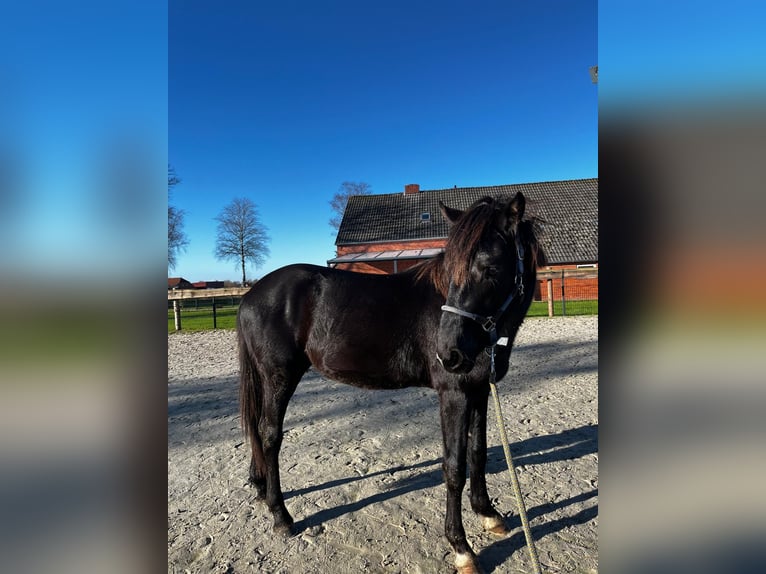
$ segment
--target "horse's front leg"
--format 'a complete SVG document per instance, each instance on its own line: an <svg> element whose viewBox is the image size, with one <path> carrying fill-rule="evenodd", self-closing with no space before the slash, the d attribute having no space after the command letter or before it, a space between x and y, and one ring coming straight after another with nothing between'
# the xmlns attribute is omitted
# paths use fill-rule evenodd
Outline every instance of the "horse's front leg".
<svg viewBox="0 0 766 574"><path fill-rule="evenodd" d="M509 532L502 517L493 506L488 495L485 474L487 455L487 448L486 433L489 386L482 386L472 393L470 404L470 416L468 436L468 455L470 478L470 491L469 498L473 511L479 515L484 529L495 535L504 536Z"/></svg>
<svg viewBox="0 0 766 574"><path fill-rule="evenodd" d="M448 389L440 392L440 410L443 439L443 469L447 492L447 499L445 523L445 535L456 554L455 565L460 574L477 574L481 572L477 557L467 542L462 521L461 499L466 477L466 452L469 418L468 400L464 392L458 389Z"/></svg>

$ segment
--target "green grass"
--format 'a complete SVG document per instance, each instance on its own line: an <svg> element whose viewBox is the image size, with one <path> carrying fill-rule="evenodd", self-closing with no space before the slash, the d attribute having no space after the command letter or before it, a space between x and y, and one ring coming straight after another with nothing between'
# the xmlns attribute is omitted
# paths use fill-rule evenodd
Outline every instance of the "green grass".
<svg viewBox="0 0 766 574"><path fill-rule="evenodd" d="M583 315L598 315L598 300L591 300L577 301L574 300L566 302L566 316ZM527 314L528 317L535 317L548 316L548 302L533 302ZM554 301L554 316L563 316L562 302L558 301Z"/></svg>
<svg viewBox="0 0 766 574"><path fill-rule="evenodd" d="M119 326L126 318L110 309L106 310L86 306L69 308L62 304L60 308L48 307L26 308L15 310L5 310L0 326L0 366L25 365L31 369L41 366L54 366L60 362L67 366L73 363L90 363L96 360L106 359L111 361L113 357L122 354L131 337Z"/></svg>
<svg viewBox="0 0 766 574"><path fill-rule="evenodd" d="M200 331L213 329L212 308L210 307L197 309L193 308L183 308L181 314L183 331ZM598 315L598 300L588 300L586 301L566 301L566 316L583 315ZM216 321L218 329L235 329L237 306L227 306L216 309ZM548 315L548 307L547 302L533 302L527 314L530 317L544 317ZM172 308L168 312L168 333L175 332L174 317ZM554 316L562 316L562 307L561 302L554 302Z"/></svg>
<svg viewBox="0 0 766 574"><path fill-rule="evenodd" d="M213 330L213 322L212 307L195 309L193 308L185 308L181 310L181 315L182 331L190 331ZM236 320L237 306L231 307L216 307L216 327L219 329L235 329ZM168 333L175 332L175 327L173 309L168 309Z"/></svg>

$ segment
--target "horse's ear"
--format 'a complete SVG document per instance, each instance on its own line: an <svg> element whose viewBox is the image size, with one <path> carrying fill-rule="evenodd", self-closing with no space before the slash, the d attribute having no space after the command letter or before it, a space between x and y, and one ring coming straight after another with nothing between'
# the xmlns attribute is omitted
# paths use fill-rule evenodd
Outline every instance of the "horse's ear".
<svg viewBox="0 0 766 574"><path fill-rule="evenodd" d="M507 233L511 231L522 219L524 215L526 201L524 195L518 191L509 203L504 211L502 224L503 230Z"/></svg>
<svg viewBox="0 0 766 574"><path fill-rule="evenodd" d="M448 207L440 201L438 201L439 207L442 214L446 220L450 225L454 224L463 214L464 212L460 210Z"/></svg>

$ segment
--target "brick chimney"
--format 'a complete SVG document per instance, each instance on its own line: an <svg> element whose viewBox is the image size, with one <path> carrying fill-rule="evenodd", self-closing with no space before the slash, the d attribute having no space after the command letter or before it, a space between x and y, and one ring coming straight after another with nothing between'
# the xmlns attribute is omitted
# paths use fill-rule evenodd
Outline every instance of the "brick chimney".
<svg viewBox="0 0 766 574"><path fill-rule="evenodd" d="M406 184L405 186L404 193L405 195L418 194L420 191L419 184Z"/></svg>

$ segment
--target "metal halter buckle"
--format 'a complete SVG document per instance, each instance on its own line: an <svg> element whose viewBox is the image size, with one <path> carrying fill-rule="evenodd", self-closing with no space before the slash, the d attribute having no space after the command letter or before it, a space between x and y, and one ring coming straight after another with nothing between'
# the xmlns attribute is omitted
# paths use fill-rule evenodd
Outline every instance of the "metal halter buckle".
<svg viewBox="0 0 766 574"><path fill-rule="evenodd" d="M496 324L496 322L493 317L486 317L484 322L481 323L482 328L487 332L491 332L495 330Z"/></svg>

